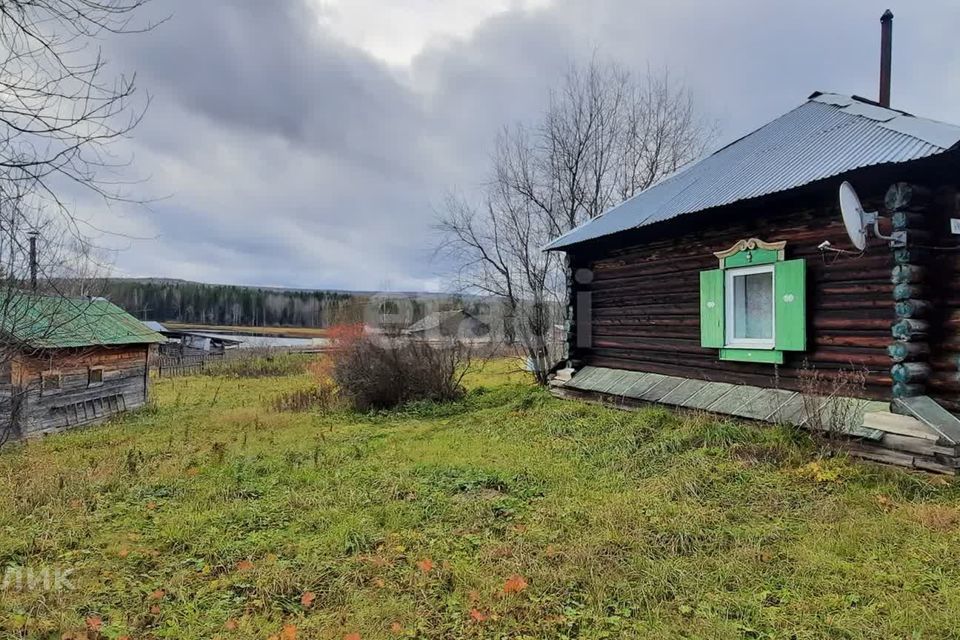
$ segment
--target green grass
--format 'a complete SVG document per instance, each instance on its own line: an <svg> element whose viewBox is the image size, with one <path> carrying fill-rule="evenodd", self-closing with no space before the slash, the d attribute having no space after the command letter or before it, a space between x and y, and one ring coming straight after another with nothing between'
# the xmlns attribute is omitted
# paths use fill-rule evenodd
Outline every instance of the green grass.
<svg viewBox="0 0 960 640"><path fill-rule="evenodd" d="M251 353L238 353L219 362L213 362L204 368L203 374L217 377L232 378L254 378L276 376L290 376L304 372L307 366L316 356L298 353L271 353L256 349L250 349Z"/></svg>
<svg viewBox="0 0 960 640"><path fill-rule="evenodd" d="M105 425L29 443L0 454L0 565L70 568L72 589L55 592L0 590L0 636L56 639L99 617L103 638L266 638L293 624L301 638L388 637L455 638L956 638L960 595L960 493L953 481L838 458L818 459L815 445L797 432L652 409L631 413L555 399L496 365L470 378L467 398L449 405L421 404L379 414L276 412L269 408L277 394L310 385L307 375L250 379L203 377L163 380L154 386L156 406Z"/></svg>

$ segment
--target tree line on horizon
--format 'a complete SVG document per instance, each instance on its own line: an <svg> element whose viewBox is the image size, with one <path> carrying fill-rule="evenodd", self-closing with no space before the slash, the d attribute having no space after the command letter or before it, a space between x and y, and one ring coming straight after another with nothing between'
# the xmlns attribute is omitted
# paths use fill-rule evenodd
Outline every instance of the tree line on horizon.
<svg viewBox="0 0 960 640"><path fill-rule="evenodd" d="M362 322L367 296L343 292L279 290L231 285L222 285L188 282L154 282L111 280L105 284L105 296L139 319L182 323L242 326L294 326L323 328L336 324Z"/></svg>
<svg viewBox="0 0 960 640"><path fill-rule="evenodd" d="M290 290L234 285L211 284L185 281L164 281L105 279L97 287L101 294L139 319L194 324L261 327L274 326L325 328L336 325L353 324L399 323L395 328L403 328L436 311L463 308L474 310L482 301L472 299L468 301L457 295L444 296L428 295L424 297L408 294L375 294L355 292L315 290Z"/></svg>

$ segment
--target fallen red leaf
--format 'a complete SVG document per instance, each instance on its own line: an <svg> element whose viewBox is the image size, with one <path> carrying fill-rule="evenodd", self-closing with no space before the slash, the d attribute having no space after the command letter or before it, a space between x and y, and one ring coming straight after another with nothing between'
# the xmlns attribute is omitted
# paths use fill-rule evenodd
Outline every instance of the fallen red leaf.
<svg viewBox="0 0 960 640"><path fill-rule="evenodd" d="M291 624L287 624L283 626L281 633L281 640L296 640L297 633L298 629L296 625Z"/></svg>
<svg viewBox="0 0 960 640"><path fill-rule="evenodd" d="M162 600L166 594L165 590L161 589L157 589L150 594L149 598L152 600Z"/></svg>
<svg viewBox="0 0 960 640"><path fill-rule="evenodd" d="M344 635L342 640L361 640L361 637L359 633L353 632L354 633L349 633Z"/></svg>
<svg viewBox="0 0 960 640"><path fill-rule="evenodd" d="M485 621L488 619L488 615L483 613L475 608L471 609L469 615L475 622L480 623Z"/></svg>
<svg viewBox="0 0 960 640"><path fill-rule="evenodd" d="M239 627L238 623L235 619L231 618L224 623L224 628L230 631L234 631Z"/></svg>
<svg viewBox="0 0 960 640"><path fill-rule="evenodd" d="M300 601L302 606L305 608L310 608L313 604L316 598L315 593L308 591L303 594Z"/></svg>
<svg viewBox="0 0 960 640"><path fill-rule="evenodd" d="M151 511L156 509L157 507L157 503L153 501L149 501L146 505L146 509Z"/></svg>
<svg viewBox="0 0 960 640"><path fill-rule="evenodd" d="M434 564L432 560L428 558L426 558L417 563L417 565L421 571L425 574L430 572L434 568Z"/></svg>
<svg viewBox="0 0 960 640"><path fill-rule="evenodd" d="M86 627L92 631L98 631L102 628L103 622L101 616L94 615L86 618Z"/></svg>
<svg viewBox="0 0 960 640"><path fill-rule="evenodd" d="M394 634L400 635L399 634L403 633L403 628L400 622L394 621L390 626L390 631Z"/></svg>
<svg viewBox="0 0 960 640"><path fill-rule="evenodd" d="M237 563L236 568L239 571L247 571L252 569L254 565L250 560L242 560Z"/></svg>
<svg viewBox="0 0 960 640"><path fill-rule="evenodd" d="M522 576L516 575L511 575L506 581L503 587L503 592L507 594L519 593L526 589L528 585L527 581Z"/></svg>
<svg viewBox="0 0 960 640"><path fill-rule="evenodd" d="M161 609L159 605L152 605L149 610L152 615L159 615L161 611Z"/></svg>

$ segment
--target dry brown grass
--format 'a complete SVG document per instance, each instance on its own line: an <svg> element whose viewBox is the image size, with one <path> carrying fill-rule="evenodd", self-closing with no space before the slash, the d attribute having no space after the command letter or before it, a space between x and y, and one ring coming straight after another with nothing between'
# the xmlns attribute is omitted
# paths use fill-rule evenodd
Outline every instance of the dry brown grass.
<svg viewBox="0 0 960 640"><path fill-rule="evenodd" d="M866 382L866 371L862 369L841 369L835 372L836 377L826 377L824 373L805 363L801 373L801 386L804 408L807 418L806 427L822 440L823 445L828 449L833 449L836 440L851 428L859 426L867 402L863 400Z"/></svg>
<svg viewBox="0 0 960 640"><path fill-rule="evenodd" d="M328 411L337 406L337 393L336 386L327 378L321 378L314 385L281 393L273 399L272 406L275 411Z"/></svg>
<svg viewBox="0 0 960 640"><path fill-rule="evenodd" d="M960 527L960 510L951 506L939 504L920 503L907 506L907 511L911 519L932 530L940 532L954 531Z"/></svg>

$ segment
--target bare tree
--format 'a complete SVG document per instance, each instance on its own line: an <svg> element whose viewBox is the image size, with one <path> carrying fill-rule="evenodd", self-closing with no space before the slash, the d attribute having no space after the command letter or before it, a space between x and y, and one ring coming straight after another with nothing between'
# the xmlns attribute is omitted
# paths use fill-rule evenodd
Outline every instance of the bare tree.
<svg viewBox="0 0 960 640"><path fill-rule="evenodd" d="M91 230L78 220L68 205L65 194L85 189L107 201L130 200L123 171L129 162L112 154L112 144L127 135L143 117L147 101L136 104L135 76L110 74L97 40L105 34L135 33L154 27L153 23L135 24L133 19L149 0L0 0L0 269L10 285L18 286L23 278L23 254L27 234L43 235L44 260L40 264L41 277L60 277L65 263L88 263L97 250L89 246Z"/></svg>
<svg viewBox="0 0 960 640"><path fill-rule="evenodd" d="M128 135L143 116L148 100L137 103L135 77L110 73L97 39L105 35L134 33L153 28L153 23L138 24L133 21L148 0L0 0L0 373L9 371L10 358L26 348L11 338L24 323L51 331L83 313L69 295L91 296L91 275L102 272L105 262L101 251L90 242L91 229L69 208L70 194L86 190L105 201L132 200L125 187L131 183L122 175L129 162L112 154L112 144ZM38 324L30 299L34 293L46 295L44 323ZM0 396L14 397L23 390L11 390L9 380L1 380ZM37 236L40 258L31 261L29 236ZM3 415L0 424L0 444L9 428ZM64 301L60 307L52 308L49 299Z"/></svg>
<svg viewBox="0 0 960 640"><path fill-rule="evenodd" d="M552 95L541 121L504 128L497 137L491 177L479 198L451 195L445 200L439 225L443 237L441 251L458 265L457 284L464 289L499 297L505 308L506 333L524 347L539 382L545 383L548 369L562 357L559 343L551 337L565 310L562 256L541 251L550 240L595 217L616 204L649 187L702 154L715 133L713 126L698 114L690 90L673 82L667 73L637 76L614 64L593 60L584 67L572 66Z"/></svg>

